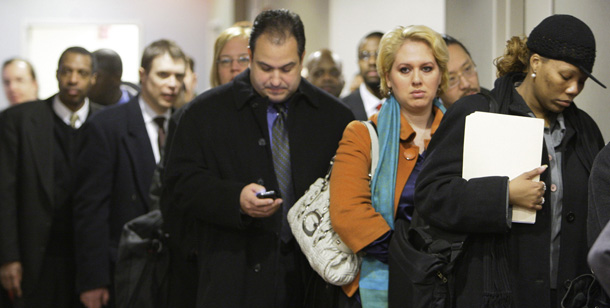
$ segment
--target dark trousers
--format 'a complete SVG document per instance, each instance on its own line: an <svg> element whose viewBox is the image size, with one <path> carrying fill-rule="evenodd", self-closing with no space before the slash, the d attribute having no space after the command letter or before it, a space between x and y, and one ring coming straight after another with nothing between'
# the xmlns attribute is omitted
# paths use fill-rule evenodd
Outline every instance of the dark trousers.
<svg viewBox="0 0 610 308"><path fill-rule="evenodd" d="M40 278L36 284L36 290L24 290L24 298L22 298L23 307L49 308L64 307L82 307L78 296L75 291L75 274L74 261L72 257L46 255L42 263Z"/></svg>

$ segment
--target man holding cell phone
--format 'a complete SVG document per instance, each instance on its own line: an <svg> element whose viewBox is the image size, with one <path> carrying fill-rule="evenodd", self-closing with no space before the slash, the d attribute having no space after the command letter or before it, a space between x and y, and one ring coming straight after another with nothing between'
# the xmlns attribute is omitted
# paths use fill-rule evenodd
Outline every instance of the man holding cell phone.
<svg viewBox="0 0 610 308"><path fill-rule="evenodd" d="M303 25L298 15L286 10L263 11L255 20L249 44L250 67L230 82L202 94L186 107L174 135L164 175L165 190L161 201L186 212L197 220L199 282L196 307L302 307L306 298L307 282L316 277L293 238L286 220L287 211L314 181L325 174L345 127L353 118L351 111L338 100L301 78L305 41Z"/></svg>

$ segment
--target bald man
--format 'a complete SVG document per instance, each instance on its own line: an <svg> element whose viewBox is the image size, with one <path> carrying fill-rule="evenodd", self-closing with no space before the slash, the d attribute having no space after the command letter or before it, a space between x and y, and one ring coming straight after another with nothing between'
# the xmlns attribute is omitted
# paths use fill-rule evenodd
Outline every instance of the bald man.
<svg viewBox="0 0 610 308"><path fill-rule="evenodd" d="M342 73L342 63L338 56L334 53L327 49L322 49L311 54L308 59L306 65L308 72L307 80L314 85L335 96L335 97L339 97L341 93L345 83Z"/></svg>
<svg viewBox="0 0 610 308"><path fill-rule="evenodd" d="M110 49L101 49L93 52L93 56L95 57L98 64L97 75L97 83L89 90L88 97L94 102L106 106L125 103L131 99L135 95L125 89L121 89L122 67L122 61L118 53Z"/></svg>
<svg viewBox="0 0 610 308"><path fill-rule="evenodd" d="M5 93L10 105L15 105L21 103L38 99L38 85L36 79L35 73L31 64L25 60L17 58L13 58L4 62L2 69L2 80Z"/></svg>

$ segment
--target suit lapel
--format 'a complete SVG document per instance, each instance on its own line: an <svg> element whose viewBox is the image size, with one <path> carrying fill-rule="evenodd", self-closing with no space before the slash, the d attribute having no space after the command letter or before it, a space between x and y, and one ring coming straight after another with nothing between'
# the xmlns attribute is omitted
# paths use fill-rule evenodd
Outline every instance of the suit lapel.
<svg viewBox="0 0 610 308"><path fill-rule="evenodd" d="M364 105L364 103L359 90L357 90L357 98L359 102L359 103L355 105L356 110L353 112L360 118L364 118L365 120L368 118Z"/></svg>
<svg viewBox="0 0 610 308"><path fill-rule="evenodd" d="M134 178L142 200L149 200L149 193L150 187L148 187L154 170L155 160L152 148L139 104L137 97L129 102L129 107L127 110L127 137L124 141L133 169Z"/></svg>
<svg viewBox="0 0 610 308"><path fill-rule="evenodd" d="M38 102L44 106L41 108L36 108L30 117L31 129L27 135L30 150L34 159L34 163L39 175L43 189L49 200L50 204L53 204L54 166L53 156L54 150L54 123L52 106L53 96L45 101Z"/></svg>

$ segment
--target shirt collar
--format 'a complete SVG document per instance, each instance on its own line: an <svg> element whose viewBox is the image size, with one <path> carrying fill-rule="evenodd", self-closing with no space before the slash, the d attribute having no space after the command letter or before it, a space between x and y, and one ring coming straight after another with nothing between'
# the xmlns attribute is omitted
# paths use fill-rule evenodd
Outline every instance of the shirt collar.
<svg viewBox="0 0 610 308"><path fill-rule="evenodd" d="M74 112L67 107L66 107L59 97L59 95L55 95L53 99L52 106L54 112L65 124L70 125L70 119L73 113L77 114L79 123L77 125L77 129L83 123L84 123L87 118L89 114L90 107L89 98L85 97L84 103L78 111Z"/></svg>
<svg viewBox="0 0 610 308"><path fill-rule="evenodd" d="M171 115L171 109L169 109L165 112L162 114L158 114L146 103L142 97L143 96L139 96L138 100L143 117L145 123L151 122L157 117L165 117L166 121L164 126L166 126L165 129L167 130L168 121L167 121Z"/></svg>
<svg viewBox="0 0 610 308"><path fill-rule="evenodd" d="M360 94L366 111L372 108L376 108L379 104L384 102L386 98L380 99L370 92L366 86L365 83L361 83L359 87Z"/></svg>

